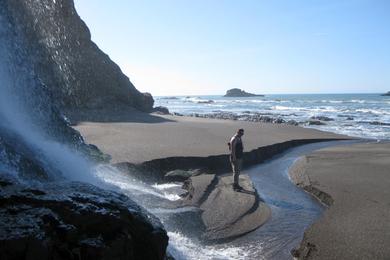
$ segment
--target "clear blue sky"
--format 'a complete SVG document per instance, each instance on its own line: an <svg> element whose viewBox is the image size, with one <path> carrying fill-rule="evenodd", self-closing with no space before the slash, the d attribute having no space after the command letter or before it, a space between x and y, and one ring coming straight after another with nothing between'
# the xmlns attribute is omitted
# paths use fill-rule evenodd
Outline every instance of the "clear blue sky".
<svg viewBox="0 0 390 260"><path fill-rule="evenodd" d="M345 93L384 92L390 90L390 0L265 0L139 0L135 1L109 0L75 0L77 11L90 28L93 41L118 64L139 90L150 92L154 95L180 95L223 94L227 89L235 87L258 93Z"/></svg>

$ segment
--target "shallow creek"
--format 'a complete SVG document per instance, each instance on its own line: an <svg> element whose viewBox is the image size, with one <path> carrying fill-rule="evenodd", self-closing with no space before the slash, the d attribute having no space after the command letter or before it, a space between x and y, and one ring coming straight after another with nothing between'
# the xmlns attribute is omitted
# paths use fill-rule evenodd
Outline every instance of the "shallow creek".
<svg viewBox="0 0 390 260"><path fill-rule="evenodd" d="M319 149L349 143L357 141L335 141L310 144L290 149L266 162L243 171L243 174L249 175L262 199L269 205L272 211L272 216L262 227L243 236L222 244L204 244L189 232L188 223L191 223L191 214L198 209L191 207L175 209L172 204L181 197L178 195L184 191L180 188L182 183L172 183L149 185L138 182L127 175L119 175L116 171L111 175L107 173L107 168L101 178L107 182L120 188L121 192L127 194L161 219L168 232L170 239L168 250L175 259L292 259L290 252L293 248L297 247L302 239L304 231L312 223L320 217L325 207L310 195L294 185L289 179L288 170L298 158ZM196 223L192 223L194 227L196 230Z"/></svg>

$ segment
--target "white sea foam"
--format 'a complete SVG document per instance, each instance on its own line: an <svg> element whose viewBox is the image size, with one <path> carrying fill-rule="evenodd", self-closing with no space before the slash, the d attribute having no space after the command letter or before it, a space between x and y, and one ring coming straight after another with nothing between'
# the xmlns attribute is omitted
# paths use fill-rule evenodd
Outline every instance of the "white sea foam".
<svg viewBox="0 0 390 260"><path fill-rule="evenodd" d="M379 115L390 115L390 111L386 111L381 109L357 109L356 112L369 113Z"/></svg>
<svg viewBox="0 0 390 260"><path fill-rule="evenodd" d="M208 246L202 245L194 239L191 239L178 232L167 232L170 239L168 247L168 250L172 255L175 259L202 260L209 260L207 259L219 260L236 259L234 260L248 259L248 254L244 248L237 247L217 246Z"/></svg>
<svg viewBox="0 0 390 260"><path fill-rule="evenodd" d="M174 104L170 103L160 105L166 105L172 111L186 115L195 113L204 114L213 113L216 108L221 112L228 112L240 114L243 112L272 114L269 116L280 117L286 120L294 119L299 122L305 122L313 116L326 116L336 119L321 126L309 126L313 128L355 136L364 137L369 137L390 139L390 131L388 126L374 126L361 122L370 122L375 121L386 122L390 122L390 99L382 97L378 95L362 94L341 94L339 95L272 95L263 97L245 98L227 98L215 96L202 96L201 99L213 99L215 103L208 105L199 105L195 103L186 103L182 101ZM337 116L340 115L349 115L353 120ZM351 127L346 127L345 124L352 125Z"/></svg>

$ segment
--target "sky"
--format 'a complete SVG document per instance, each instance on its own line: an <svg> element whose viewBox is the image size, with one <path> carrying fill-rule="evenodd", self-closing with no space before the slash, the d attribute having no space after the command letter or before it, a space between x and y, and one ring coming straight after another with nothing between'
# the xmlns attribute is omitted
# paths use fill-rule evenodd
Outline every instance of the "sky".
<svg viewBox="0 0 390 260"><path fill-rule="evenodd" d="M76 10L89 27L92 35L92 40L117 63L138 89L143 92L149 92L156 96L165 95L223 95L229 88L240 88L252 93L265 94L310 93L378 93L390 91L390 1L386 0L201 0L192 1L188 0L75 0Z"/></svg>

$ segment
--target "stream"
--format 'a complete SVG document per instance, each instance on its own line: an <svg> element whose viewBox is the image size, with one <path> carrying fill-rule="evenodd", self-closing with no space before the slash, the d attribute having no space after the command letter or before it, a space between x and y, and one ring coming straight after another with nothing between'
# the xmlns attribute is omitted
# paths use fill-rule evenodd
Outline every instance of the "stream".
<svg viewBox="0 0 390 260"><path fill-rule="evenodd" d="M99 177L106 182L119 188L123 192L142 205L159 218L167 230L170 239L168 249L169 253L176 259L285 259L292 259L290 251L299 245L305 231L313 222L319 218L326 208L310 195L299 188L290 181L288 174L288 170L298 158L319 149L333 146L354 143L358 141L333 141L305 145L290 149L259 165L246 169L241 173L249 175L260 196L270 207L272 211L272 216L263 226L252 232L226 243L218 244L205 244L189 232L187 226L191 221L191 213L199 209L193 207L175 208L173 203L180 199L179 193L185 192L181 189L181 183L171 183L148 185L138 181L127 174L119 174L115 169L111 172L107 169L100 171Z"/></svg>

